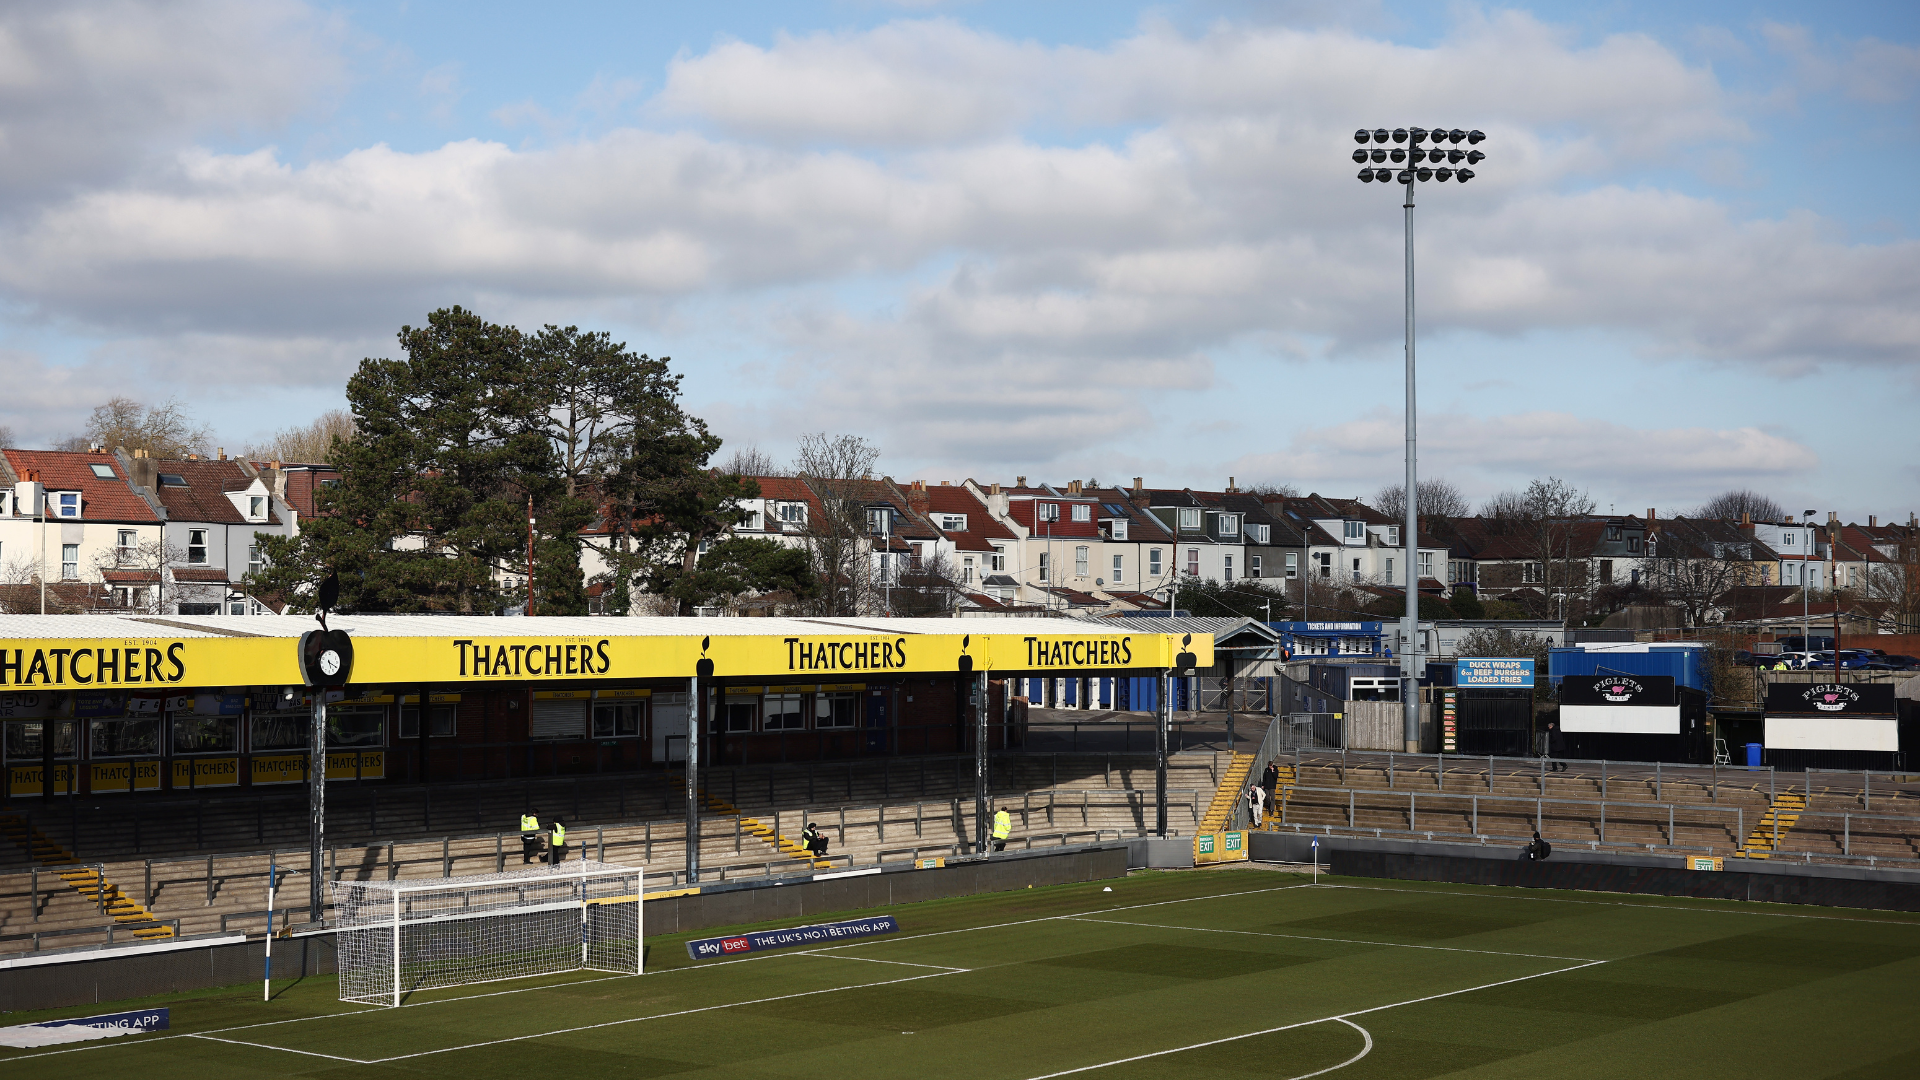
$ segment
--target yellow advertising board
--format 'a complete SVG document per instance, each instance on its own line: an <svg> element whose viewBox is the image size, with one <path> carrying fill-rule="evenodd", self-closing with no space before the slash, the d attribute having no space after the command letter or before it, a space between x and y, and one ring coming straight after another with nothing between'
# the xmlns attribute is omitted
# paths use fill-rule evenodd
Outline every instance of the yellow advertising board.
<svg viewBox="0 0 1920 1080"><path fill-rule="evenodd" d="M91 792L95 794L108 794L133 790L150 790L159 788L161 769L159 760L141 760L137 761L97 761L89 763Z"/></svg>
<svg viewBox="0 0 1920 1080"><path fill-rule="evenodd" d="M235 757L177 759L172 760L172 787L177 790L212 788L236 786L239 781L239 759Z"/></svg>
<svg viewBox="0 0 1920 1080"><path fill-rule="evenodd" d="M11 797L33 797L43 795L42 768L39 763L14 765L10 770L9 792ZM65 793L69 791L73 780L73 766L69 763L54 765L53 780L56 793Z"/></svg>
<svg viewBox="0 0 1920 1080"><path fill-rule="evenodd" d="M385 751L381 750L332 750L327 754L327 777L328 781L384 778ZM250 759L251 783L256 786L307 782L307 753L256 755Z"/></svg>
<svg viewBox="0 0 1920 1080"><path fill-rule="evenodd" d="M1093 629L1068 634L893 634L860 629L836 635L602 635L462 638L370 635L357 639L352 683L398 688L425 682L442 686L530 680L544 682L598 679L686 678L693 675L773 681L784 677L845 685L876 676L981 672L1071 672L1182 669L1210 666L1214 661L1211 636L1115 633ZM131 638L108 639L0 639L0 688L71 690L297 685L301 682L295 637Z"/></svg>

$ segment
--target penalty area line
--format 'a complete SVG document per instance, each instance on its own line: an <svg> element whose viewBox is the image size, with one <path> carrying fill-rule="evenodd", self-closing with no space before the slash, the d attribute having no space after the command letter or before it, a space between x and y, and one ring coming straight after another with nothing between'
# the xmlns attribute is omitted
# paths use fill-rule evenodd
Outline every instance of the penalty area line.
<svg viewBox="0 0 1920 1080"><path fill-rule="evenodd" d="M1588 968L1609 961L1591 961L1584 963L1539 973L1421 997L1225 1037L1035 1076L1028 1080L1046 1080L1228 1043L1330 1022L1342 1022L1361 1031L1367 1042L1361 1054L1338 1065L1293 1079L1303 1080L1342 1068L1365 1056L1372 1048L1372 1038L1360 1025L1351 1023L1350 1018L1377 1012Z"/></svg>
<svg viewBox="0 0 1920 1080"><path fill-rule="evenodd" d="M1147 928L1269 937L1273 938L1438 951L1448 951L1472 954L1588 962L1589 958L1440 946L1329 937L1162 924L1149 924L1125 921L1080 917L1076 921Z"/></svg>
<svg viewBox="0 0 1920 1080"><path fill-rule="evenodd" d="M221 1038L205 1034L190 1033L183 1037L252 1048L287 1052L348 1063L365 1065L374 1063L366 1060L296 1049L268 1044Z"/></svg>

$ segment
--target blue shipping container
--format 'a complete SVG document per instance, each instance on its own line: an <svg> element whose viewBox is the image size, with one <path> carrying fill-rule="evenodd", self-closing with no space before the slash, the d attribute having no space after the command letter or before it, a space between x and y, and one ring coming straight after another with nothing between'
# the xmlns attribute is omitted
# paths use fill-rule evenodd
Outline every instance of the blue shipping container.
<svg viewBox="0 0 1920 1080"><path fill-rule="evenodd" d="M1681 645L1651 645L1646 652L1614 652L1588 651L1579 647L1556 648L1549 651L1549 679L1556 688L1565 676L1610 675L1671 676L1680 685L1703 691L1708 690L1705 647Z"/></svg>

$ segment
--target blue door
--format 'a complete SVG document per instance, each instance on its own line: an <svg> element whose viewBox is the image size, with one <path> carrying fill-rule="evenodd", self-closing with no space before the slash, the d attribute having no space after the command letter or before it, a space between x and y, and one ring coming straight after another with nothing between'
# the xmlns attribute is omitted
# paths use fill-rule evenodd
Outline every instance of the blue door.
<svg viewBox="0 0 1920 1080"><path fill-rule="evenodd" d="M888 709L888 698L884 691L873 690L868 693L866 710L867 750L874 753L884 753L887 749Z"/></svg>

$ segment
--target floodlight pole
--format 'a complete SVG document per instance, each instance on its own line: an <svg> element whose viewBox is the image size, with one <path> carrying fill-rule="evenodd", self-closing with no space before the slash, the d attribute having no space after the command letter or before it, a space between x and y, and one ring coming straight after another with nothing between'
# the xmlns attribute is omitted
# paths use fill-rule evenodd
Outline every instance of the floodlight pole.
<svg viewBox="0 0 1920 1080"><path fill-rule="evenodd" d="M978 854L990 854L990 787L988 747L988 714L989 694L988 673L983 669L970 677L974 719L974 751L976 772L975 789L975 847Z"/></svg>
<svg viewBox="0 0 1920 1080"><path fill-rule="evenodd" d="M1419 693L1418 680L1424 659L1424 646L1418 636L1417 499L1417 442L1415 329L1414 195L1417 168L1408 168L1404 203L1405 243L1405 491L1403 535L1406 582L1403 649L1401 659L1405 751L1420 753Z"/></svg>
<svg viewBox="0 0 1920 1080"><path fill-rule="evenodd" d="M701 679L697 675L689 679L687 708L688 734L684 758L686 791L685 796L685 867L686 883L692 885L699 881L700 803L698 780L701 715L704 692Z"/></svg>

